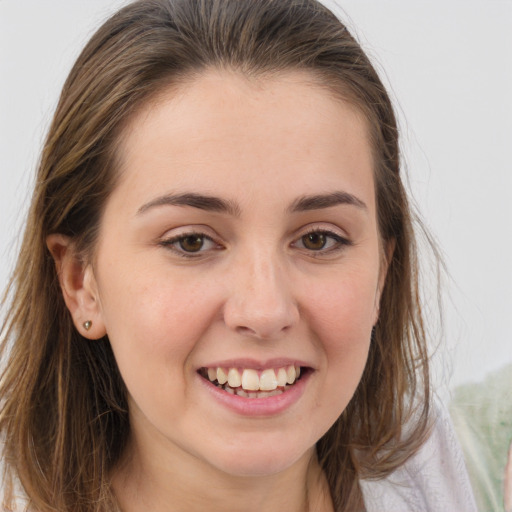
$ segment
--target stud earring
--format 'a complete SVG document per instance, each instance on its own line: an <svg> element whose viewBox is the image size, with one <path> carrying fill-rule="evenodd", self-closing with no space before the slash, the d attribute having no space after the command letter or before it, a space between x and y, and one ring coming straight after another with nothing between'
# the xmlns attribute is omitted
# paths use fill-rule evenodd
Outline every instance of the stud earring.
<svg viewBox="0 0 512 512"><path fill-rule="evenodd" d="M92 324L92 321L88 320L83 323L84 330L85 329L87 331L91 328Z"/></svg>

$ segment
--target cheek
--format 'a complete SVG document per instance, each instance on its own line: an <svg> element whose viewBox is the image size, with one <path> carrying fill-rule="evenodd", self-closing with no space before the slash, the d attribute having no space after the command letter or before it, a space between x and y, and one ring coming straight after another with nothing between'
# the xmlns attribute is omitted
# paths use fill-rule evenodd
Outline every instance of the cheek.
<svg viewBox="0 0 512 512"><path fill-rule="evenodd" d="M309 307L310 328L322 354L326 371L324 384L325 388L324 401L328 402L333 411L337 411L336 416L346 407L357 387L366 363L375 315L376 293L376 279L366 274L363 278L360 273L354 272L324 285L323 290L309 295Z"/></svg>
<svg viewBox="0 0 512 512"><path fill-rule="evenodd" d="M373 325L378 304L377 294L378 274L370 274L363 269L357 268L353 270L331 278L308 288L308 300L311 322L313 328L319 332L327 347L331 347L335 350L340 349L345 345L359 344L362 340L369 338Z"/></svg>
<svg viewBox="0 0 512 512"><path fill-rule="evenodd" d="M170 276L168 272L153 269L149 271L135 272L135 276L128 278L122 274L110 276L102 287L101 301L104 318L109 336L120 331L129 339L141 332L146 333L144 345L148 344L158 346L162 343L167 346L172 339L178 344L185 334L197 330L205 319L214 314L215 305L211 297L210 287L200 286L197 280L190 280L176 273Z"/></svg>
<svg viewBox="0 0 512 512"><path fill-rule="evenodd" d="M218 311L214 297L204 286L200 294L192 283L175 278L171 280L153 279L141 277L132 281L128 289L124 287L123 294L108 302L113 306L107 312L107 331L121 375L128 390L131 411L140 419L153 425L179 425L184 415L194 408L194 398L191 394L191 380L195 375L192 369L191 358L200 345L200 340ZM111 298L114 287L108 294Z"/></svg>
<svg viewBox="0 0 512 512"><path fill-rule="evenodd" d="M157 273L155 278L147 273L140 273L129 281L120 277L116 279L113 275L104 285L106 292L102 298L102 306L107 332L123 377L129 387L129 380L136 379L143 385L154 386L155 378L159 378L162 385L180 386L186 373L188 358L195 348L201 336L217 313L218 305L208 288L202 287L200 294L195 284L175 276L170 280Z"/></svg>

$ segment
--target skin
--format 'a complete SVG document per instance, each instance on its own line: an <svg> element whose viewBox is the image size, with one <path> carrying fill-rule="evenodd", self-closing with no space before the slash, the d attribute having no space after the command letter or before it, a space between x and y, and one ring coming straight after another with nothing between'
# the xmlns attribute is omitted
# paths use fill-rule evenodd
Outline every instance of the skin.
<svg viewBox="0 0 512 512"><path fill-rule="evenodd" d="M333 510L324 478L315 457L314 446L348 404L356 388L366 361L372 327L378 319L378 304L386 270L377 226L372 156L365 119L352 107L329 93L306 74L293 72L252 80L233 72L210 70L178 89L170 89L134 118L123 137L119 183L106 204L93 259L87 266L79 263L68 238L51 235L47 244L55 257L66 302L78 329L92 341L107 333L128 391L132 432L125 458L113 475L114 489L124 511L232 510L236 511ZM211 397L196 370L221 361L245 358L261 363L286 356L308 364L311 370L300 398L280 413L254 417L234 412ZM217 197L230 204L231 211L210 211L190 206L162 204L161 196L192 193ZM296 211L292 208L304 196L330 194L340 192L356 201ZM177 237L192 233L204 234L202 250L186 257ZM326 246L312 249L305 236L311 232L323 234ZM87 319L93 324L87 332L82 325Z"/></svg>

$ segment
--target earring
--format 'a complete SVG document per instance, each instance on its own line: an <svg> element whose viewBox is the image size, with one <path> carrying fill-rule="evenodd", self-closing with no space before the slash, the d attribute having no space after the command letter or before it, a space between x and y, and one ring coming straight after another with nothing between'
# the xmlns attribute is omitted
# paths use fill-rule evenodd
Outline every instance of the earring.
<svg viewBox="0 0 512 512"><path fill-rule="evenodd" d="M91 328L92 324L92 321L88 320L83 323L84 330L85 329L87 331Z"/></svg>

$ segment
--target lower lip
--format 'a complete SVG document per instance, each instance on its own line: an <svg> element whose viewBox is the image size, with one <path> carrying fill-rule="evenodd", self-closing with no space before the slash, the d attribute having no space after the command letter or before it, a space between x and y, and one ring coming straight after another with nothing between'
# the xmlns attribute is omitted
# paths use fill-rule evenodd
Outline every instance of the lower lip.
<svg viewBox="0 0 512 512"><path fill-rule="evenodd" d="M235 394L231 394L219 388L199 375L197 376L201 382L212 395L219 402L224 406L241 415L248 416L270 416L279 414L291 407L300 399L305 390L308 381L312 372L307 372L294 384L279 395L262 398L252 398L242 397Z"/></svg>

